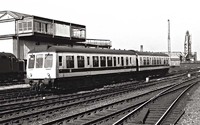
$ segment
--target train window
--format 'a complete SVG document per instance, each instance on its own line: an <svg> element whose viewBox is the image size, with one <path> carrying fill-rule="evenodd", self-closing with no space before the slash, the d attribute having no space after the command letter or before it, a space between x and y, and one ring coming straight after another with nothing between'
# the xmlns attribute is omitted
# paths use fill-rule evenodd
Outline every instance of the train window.
<svg viewBox="0 0 200 125"><path fill-rule="evenodd" d="M121 59L121 65L124 66L124 60L122 56Z"/></svg>
<svg viewBox="0 0 200 125"><path fill-rule="evenodd" d="M116 57L113 57L114 62L114 66L116 66Z"/></svg>
<svg viewBox="0 0 200 125"><path fill-rule="evenodd" d="M149 65L152 65L152 58L150 56L149 61Z"/></svg>
<svg viewBox="0 0 200 125"><path fill-rule="evenodd" d="M88 55L87 60L87 65L90 65L90 57Z"/></svg>
<svg viewBox="0 0 200 125"><path fill-rule="evenodd" d="M99 60L98 56L93 56L93 67L98 67L99 65Z"/></svg>
<svg viewBox="0 0 200 125"><path fill-rule="evenodd" d="M105 67L106 65L106 57L102 56L100 58L101 67Z"/></svg>
<svg viewBox="0 0 200 125"><path fill-rule="evenodd" d="M126 57L126 66L128 66L128 57Z"/></svg>
<svg viewBox="0 0 200 125"><path fill-rule="evenodd" d="M80 68L84 67L84 56L77 56L78 66L78 68Z"/></svg>
<svg viewBox="0 0 200 125"><path fill-rule="evenodd" d="M149 57L147 57L147 65L149 65Z"/></svg>
<svg viewBox="0 0 200 125"><path fill-rule="evenodd" d="M36 55L36 68L42 68L43 66L43 54L40 54Z"/></svg>
<svg viewBox="0 0 200 125"><path fill-rule="evenodd" d="M74 56L66 56L66 62L67 68L74 68Z"/></svg>
<svg viewBox="0 0 200 125"><path fill-rule="evenodd" d="M44 68L51 68L53 63L53 54L45 54L45 59Z"/></svg>
<svg viewBox="0 0 200 125"><path fill-rule="evenodd" d="M34 68L35 59L35 55L30 55L29 57L29 61L28 68Z"/></svg>
<svg viewBox="0 0 200 125"><path fill-rule="evenodd" d="M59 56L59 66L62 66L62 56Z"/></svg>
<svg viewBox="0 0 200 125"><path fill-rule="evenodd" d="M113 57L109 56L107 58L107 64L108 66L112 66L112 58Z"/></svg>
<svg viewBox="0 0 200 125"><path fill-rule="evenodd" d="M141 56L140 59L140 65L143 65L142 58Z"/></svg>
<svg viewBox="0 0 200 125"><path fill-rule="evenodd" d="M155 58L153 56L152 61L152 65L155 65Z"/></svg>
<svg viewBox="0 0 200 125"><path fill-rule="evenodd" d="M159 65L159 58L157 58L157 65Z"/></svg>
<svg viewBox="0 0 200 125"><path fill-rule="evenodd" d="M144 65L148 64L146 62L146 57L143 57L143 61Z"/></svg>

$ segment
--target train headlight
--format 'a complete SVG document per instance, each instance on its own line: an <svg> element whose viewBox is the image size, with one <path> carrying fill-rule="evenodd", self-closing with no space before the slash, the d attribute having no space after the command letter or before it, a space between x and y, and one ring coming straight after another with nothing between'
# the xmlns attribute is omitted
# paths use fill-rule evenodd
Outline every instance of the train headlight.
<svg viewBox="0 0 200 125"><path fill-rule="evenodd" d="M51 77L49 73L48 72L47 75L50 79Z"/></svg>

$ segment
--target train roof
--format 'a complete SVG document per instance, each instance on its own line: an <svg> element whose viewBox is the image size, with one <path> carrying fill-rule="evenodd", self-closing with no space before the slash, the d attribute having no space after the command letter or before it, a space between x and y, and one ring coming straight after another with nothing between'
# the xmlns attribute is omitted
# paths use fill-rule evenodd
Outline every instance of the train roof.
<svg viewBox="0 0 200 125"><path fill-rule="evenodd" d="M160 52L148 52L134 51L133 49L134 53L135 52L139 55L144 55L157 56L164 56L168 57L168 55L164 53ZM131 50L131 51L132 51L132 50Z"/></svg>
<svg viewBox="0 0 200 125"><path fill-rule="evenodd" d="M16 58L16 56L14 54L5 52L0 52L0 57L9 57Z"/></svg>
<svg viewBox="0 0 200 125"><path fill-rule="evenodd" d="M53 46L49 47L39 47L34 49L28 52L31 53L47 52L55 52L59 53L66 52L81 53L93 53L108 54L118 54L129 55L133 55L137 54L133 51L123 50L106 49L88 48L74 47L60 46Z"/></svg>
<svg viewBox="0 0 200 125"><path fill-rule="evenodd" d="M52 52L61 53L65 52L82 53L91 53L108 54L114 54L131 55L142 55L159 56L168 56L167 54L155 52L143 52L132 50L121 50L109 49L105 49L89 48L74 47L62 46L39 46L33 49L34 50L29 51L29 53L33 53L46 52Z"/></svg>

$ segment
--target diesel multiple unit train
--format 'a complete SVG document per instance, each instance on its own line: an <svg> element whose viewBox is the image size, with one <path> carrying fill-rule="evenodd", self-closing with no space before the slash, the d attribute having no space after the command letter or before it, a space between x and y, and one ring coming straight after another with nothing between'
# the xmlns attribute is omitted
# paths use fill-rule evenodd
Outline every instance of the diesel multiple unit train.
<svg viewBox="0 0 200 125"><path fill-rule="evenodd" d="M26 70L27 74L27 78L25 81L33 87L37 87L41 89L53 88L60 89L64 88L66 89L70 89L87 88L97 86L101 86L108 83L113 82L117 82L124 79L130 79L143 78L149 76L164 75L168 72L169 68L169 59L168 55L162 53L142 52L135 51L131 50L118 50L108 49L86 48L75 48L63 46L51 46L49 47L31 50L28 54L27 63L27 68Z"/></svg>
<svg viewBox="0 0 200 125"><path fill-rule="evenodd" d="M24 61L22 60L17 59L14 55L10 53L0 52L0 82L9 82L14 80L17 81L15 80L20 80L24 79L25 70Z"/></svg>

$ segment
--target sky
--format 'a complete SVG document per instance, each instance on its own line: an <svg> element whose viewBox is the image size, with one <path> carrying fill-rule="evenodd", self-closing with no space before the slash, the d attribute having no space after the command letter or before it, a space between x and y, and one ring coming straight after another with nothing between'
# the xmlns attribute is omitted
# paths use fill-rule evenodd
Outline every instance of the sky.
<svg viewBox="0 0 200 125"><path fill-rule="evenodd" d="M112 41L112 48L119 49L127 49L140 50L140 45L143 45L144 51L163 52L168 52L168 18L170 22L171 51L182 52L184 51L184 43L186 31L188 30L192 37L192 52L197 52L198 60L200 60L200 14L199 16L200 9L198 0L130 0L1 0L0 11L8 10L32 15L68 22L74 23L81 24L86 26L86 37L93 39L108 39Z"/></svg>

